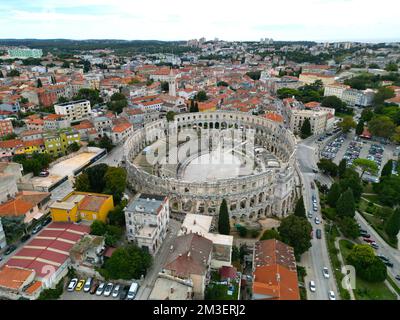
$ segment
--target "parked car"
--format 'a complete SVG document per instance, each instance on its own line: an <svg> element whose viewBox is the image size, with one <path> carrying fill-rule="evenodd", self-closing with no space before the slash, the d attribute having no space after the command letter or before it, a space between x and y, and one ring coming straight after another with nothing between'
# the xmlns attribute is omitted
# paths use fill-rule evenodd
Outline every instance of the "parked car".
<svg viewBox="0 0 400 320"><path fill-rule="evenodd" d="M73 280L72 278L67 288L67 291L72 292L74 291L78 283L78 279L77 278L73 278Z"/></svg>
<svg viewBox="0 0 400 320"><path fill-rule="evenodd" d="M106 284L105 283L101 283L98 287L96 291L96 295L99 296L101 296L103 294L105 287Z"/></svg>
<svg viewBox="0 0 400 320"><path fill-rule="evenodd" d="M52 222L52 218L50 217L46 218L42 223L43 228L44 227L50 223Z"/></svg>
<svg viewBox="0 0 400 320"><path fill-rule="evenodd" d="M392 268L393 268L394 264L392 262L388 261L383 261L386 266Z"/></svg>
<svg viewBox="0 0 400 320"><path fill-rule="evenodd" d="M92 280L93 282L92 278L88 278L85 283L83 290L85 292L89 292L91 288L92 284Z"/></svg>
<svg viewBox="0 0 400 320"><path fill-rule="evenodd" d="M376 256L382 260L382 261L386 262L390 261L388 258L382 255L378 255Z"/></svg>
<svg viewBox="0 0 400 320"><path fill-rule="evenodd" d="M362 235L363 237L364 238L370 238L371 236L371 235L367 233L368 234L364 234Z"/></svg>
<svg viewBox="0 0 400 320"><path fill-rule="evenodd" d="M329 279L330 275L329 276L329 271L327 267L324 267L323 270L323 275L325 279Z"/></svg>
<svg viewBox="0 0 400 320"><path fill-rule="evenodd" d="M311 292L315 292L316 290L316 288L315 283L312 279L309 284L309 287Z"/></svg>
<svg viewBox="0 0 400 320"><path fill-rule="evenodd" d="M363 242L364 241L368 243L374 243L375 241L369 238L363 238Z"/></svg>
<svg viewBox="0 0 400 320"><path fill-rule="evenodd" d="M112 291L112 296L113 298L117 298L119 295L121 286L118 284L114 287L113 293Z"/></svg>
<svg viewBox="0 0 400 320"><path fill-rule="evenodd" d="M308 211L308 216L309 218L313 218L313 215L311 211Z"/></svg>
<svg viewBox="0 0 400 320"><path fill-rule="evenodd" d="M128 292L130 287L128 286L124 286L124 287L121 291L119 297L120 300L126 300Z"/></svg>
<svg viewBox="0 0 400 320"><path fill-rule="evenodd" d="M96 293L99 286L99 282L97 281L93 281L93 282L90 289L90 294L92 295Z"/></svg>
<svg viewBox="0 0 400 320"><path fill-rule="evenodd" d="M330 301L331 300L336 300L335 293L333 291L329 291L328 296Z"/></svg>
<svg viewBox="0 0 400 320"><path fill-rule="evenodd" d="M316 225L320 224L320 219L317 217L316 216L314 222L315 220L315 224L318 224Z"/></svg>
<svg viewBox="0 0 400 320"><path fill-rule="evenodd" d="M322 234L321 229L317 229L316 231L316 235L317 239L321 239L322 238Z"/></svg>
<svg viewBox="0 0 400 320"><path fill-rule="evenodd" d="M20 240L22 242L26 242L29 238L30 240L31 235L30 234L26 234L22 236Z"/></svg>
<svg viewBox="0 0 400 320"><path fill-rule="evenodd" d="M79 281L76 286L75 290L77 291L81 291L85 284L85 279L84 281L83 279Z"/></svg>
<svg viewBox="0 0 400 320"><path fill-rule="evenodd" d="M396 275L395 278L396 280L400 281L400 275Z"/></svg>
<svg viewBox="0 0 400 320"><path fill-rule="evenodd" d="M44 170L39 173L39 177L48 177L50 173L46 170Z"/></svg>
<svg viewBox="0 0 400 320"><path fill-rule="evenodd" d="M375 242L371 243L370 242L371 247L377 250L379 249L379 247L377 243Z"/></svg>
<svg viewBox="0 0 400 320"><path fill-rule="evenodd" d="M129 300L133 300L136 296L138 289L139 285L135 282L133 282L130 287L128 292L127 297L126 299Z"/></svg>
<svg viewBox="0 0 400 320"><path fill-rule="evenodd" d="M9 255L10 254L14 251L16 250L16 246L12 245L10 245L5 252L5 255Z"/></svg>
<svg viewBox="0 0 400 320"><path fill-rule="evenodd" d="M105 287L103 295L106 297L110 296L112 292L114 286L113 283L109 282L111 283L108 283Z"/></svg>
<svg viewBox="0 0 400 320"><path fill-rule="evenodd" d="M32 234L36 234L37 233L42 229L42 225L41 224L37 224L32 230Z"/></svg>

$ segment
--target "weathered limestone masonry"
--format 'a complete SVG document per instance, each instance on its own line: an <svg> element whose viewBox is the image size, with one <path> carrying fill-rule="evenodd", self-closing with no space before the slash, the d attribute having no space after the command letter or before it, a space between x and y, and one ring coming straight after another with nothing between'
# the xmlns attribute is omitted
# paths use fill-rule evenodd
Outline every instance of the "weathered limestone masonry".
<svg viewBox="0 0 400 320"><path fill-rule="evenodd" d="M295 186L299 184L299 178L295 169L296 142L292 133L279 124L267 119L238 112L212 112L208 113L193 113L176 115L174 121L169 123L165 120L160 120L150 123L143 128L137 131L124 143L124 158L130 185L136 190L141 192L162 194L169 195L171 208L176 213L200 213L210 215L217 215L222 199L226 199L230 213L232 218L245 218L256 220L261 217L270 216L284 217L292 210L298 197L300 197L301 188ZM229 179L223 179L212 182L188 182L173 178L160 177L147 173L133 163L133 159L141 153L145 147L160 139L167 139L171 135L177 133L184 129L191 129L195 132L201 130L224 130L228 129L239 130L253 130L254 134L255 145L263 147L276 156L281 164L280 168L272 168L260 173Z"/></svg>

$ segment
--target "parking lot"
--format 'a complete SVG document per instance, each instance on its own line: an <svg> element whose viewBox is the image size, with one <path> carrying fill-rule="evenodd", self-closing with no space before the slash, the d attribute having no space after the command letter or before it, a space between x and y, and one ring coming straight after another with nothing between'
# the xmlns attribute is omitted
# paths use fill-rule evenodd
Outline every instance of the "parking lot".
<svg viewBox="0 0 400 320"><path fill-rule="evenodd" d="M368 159L374 161L378 166L380 172L387 161L394 158L394 153L395 149L393 145L385 145L379 142L361 139L353 133L346 134L348 135L341 134L331 142L324 147L321 152L321 157L333 160L337 165L342 159L346 159L348 165L352 165L355 159L360 158ZM363 178L372 182L378 182L376 177L371 175L366 172Z"/></svg>

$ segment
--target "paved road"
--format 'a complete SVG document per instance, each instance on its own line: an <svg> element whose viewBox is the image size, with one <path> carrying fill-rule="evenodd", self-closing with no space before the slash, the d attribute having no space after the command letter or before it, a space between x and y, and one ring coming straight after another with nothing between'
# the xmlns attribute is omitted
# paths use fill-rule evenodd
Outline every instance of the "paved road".
<svg viewBox="0 0 400 320"><path fill-rule="evenodd" d="M137 295L135 300L148 300L158 275L158 274L162 269L169 254L170 247L174 242L180 229L181 223L170 218L169 229L166 239L164 241L162 246L154 258L153 265L145 277L144 281L140 287Z"/></svg>
<svg viewBox="0 0 400 320"><path fill-rule="evenodd" d="M331 290L335 292L336 297L338 297L337 289L329 259L326 243L324 237L324 224L315 225L314 219L310 219L313 229L314 236L311 242L313 246L302 257L301 264L305 266L307 271L307 275L305 279L307 290L307 295L309 300L328 300L328 292ZM316 195L318 206L319 208L319 196L316 188L314 191L311 187L311 183L314 179L316 175L311 170L316 167L315 157L316 159L316 150L313 139L308 139L299 144L297 155L299 166L303 179L303 194L305 202L306 211L310 210L312 213L312 194ZM322 270L325 266L329 269L330 278L326 279L323 277ZM315 283L317 289L314 293L309 290L309 283L312 279ZM321 229L322 233L322 239L317 239L315 236L315 229ZM313 216L317 216L321 219L320 211L318 210Z"/></svg>

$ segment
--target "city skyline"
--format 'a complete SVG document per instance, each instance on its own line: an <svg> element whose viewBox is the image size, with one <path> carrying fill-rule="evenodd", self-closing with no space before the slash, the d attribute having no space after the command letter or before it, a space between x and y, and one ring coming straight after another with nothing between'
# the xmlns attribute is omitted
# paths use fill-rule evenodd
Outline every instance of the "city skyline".
<svg viewBox="0 0 400 320"><path fill-rule="evenodd" d="M201 7L188 4L183 6L177 1L164 2L156 0L150 3L144 3L136 1L118 0L111 3L104 0L75 0L64 3L48 0L40 0L33 3L25 0L11 1L6 0L1 3L0 38L72 39L76 40L99 39L143 40L177 41L204 37L208 39L217 38L228 41L257 41L261 38L271 38L284 41L301 41L334 42L347 41L370 42L393 42L400 41L397 31L400 27L400 23L396 17L396 10L385 10L377 11L367 4L373 1L349 0L313 0L301 3L291 0L284 0L278 3L267 3L256 0L250 0L244 4L214 2L207 0L203 1ZM394 0L384 0L380 3L386 8L397 5Z"/></svg>

